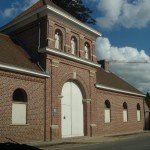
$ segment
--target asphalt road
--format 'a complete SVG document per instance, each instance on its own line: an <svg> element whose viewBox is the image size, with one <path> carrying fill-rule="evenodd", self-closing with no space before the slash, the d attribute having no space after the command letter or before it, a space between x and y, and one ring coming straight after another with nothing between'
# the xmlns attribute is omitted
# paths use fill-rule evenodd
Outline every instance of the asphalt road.
<svg viewBox="0 0 150 150"><path fill-rule="evenodd" d="M97 144L89 144L83 145L79 144L69 145L71 144L67 145L63 145L57 146L46 147L42 150L150 150L150 133L146 133L146 134L139 135L126 137L124 138L119 138L121 139L113 142L108 142Z"/></svg>

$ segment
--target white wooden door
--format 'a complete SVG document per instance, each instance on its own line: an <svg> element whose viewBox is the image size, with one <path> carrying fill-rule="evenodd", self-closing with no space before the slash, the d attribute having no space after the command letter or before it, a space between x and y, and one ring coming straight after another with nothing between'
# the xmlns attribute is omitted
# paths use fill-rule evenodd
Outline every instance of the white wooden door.
<svg viewBox="0 0 150 150"><path fill-rule="evenodd" d="M69 137L82 136L84 135L83 130L83 106L82 99L83 99L81 91L77 85L75 83L71 82L66 82L63 87L62 91L62 95L63 97L61 103L61 114L62 132L62 137Z"/></svg>

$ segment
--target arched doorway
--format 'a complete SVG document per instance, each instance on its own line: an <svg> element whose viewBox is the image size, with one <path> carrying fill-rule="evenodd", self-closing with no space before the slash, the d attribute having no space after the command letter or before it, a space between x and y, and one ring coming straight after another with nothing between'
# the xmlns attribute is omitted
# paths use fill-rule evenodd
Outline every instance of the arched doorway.
<svg viewBox="0 0 150 150"><path fill-rule="evenodd" d="M84 131L83 126L84 126L83 115L83 104L82 102L83 98L82 93L78 85L73 82L66 82L63 87L62 90L62 95L63 97L61 103L61 116L62 134L62 138L67 137L83 136L84 135Z"/></svg>

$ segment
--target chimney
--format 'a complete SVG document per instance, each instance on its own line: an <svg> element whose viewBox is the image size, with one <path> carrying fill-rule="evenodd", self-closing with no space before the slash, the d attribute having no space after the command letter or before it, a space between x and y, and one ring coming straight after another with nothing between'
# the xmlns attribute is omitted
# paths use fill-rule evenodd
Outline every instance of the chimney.
<svg viewBox="0 0 150 150"><path fill-rule="evenodd" d="M101 65L101 67L107 72L109 72L109 61L107 60L101 60L97 62Z"/></svg>

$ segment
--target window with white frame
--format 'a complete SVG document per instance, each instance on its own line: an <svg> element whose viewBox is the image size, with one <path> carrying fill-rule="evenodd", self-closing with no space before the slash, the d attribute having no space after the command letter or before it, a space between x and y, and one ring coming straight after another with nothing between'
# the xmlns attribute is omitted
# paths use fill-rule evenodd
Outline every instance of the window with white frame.
<svg viewBox="0 0 150 150"><path fill-rule="evenodd" d="M141 121L141 115L140 104L138 102L137 107L137 121Z"/></svg>
<svg viewBox="0 0 150 150"><path fill-rule="evenodd" d="M105 106L104 111L104 122L106 123L110 123L111 121L111 108L110 103L107 99L104 104L104 108Z"/></svg>
<svg viewBox="0 0 150 150"><path fill-rule="evenodd" d="M26 124L27 120L26 122L27 108L27 96L26 92L22 89L16 89L13 94L12 109L12 124L16 124L21 125Z"/></svg>
<svg viewBox="0 0 150 150"><path fill-rule="evenodd" d="M127 103L125 101L123 104L123 122L127 122L128 120L128 112Z"/></svg>

